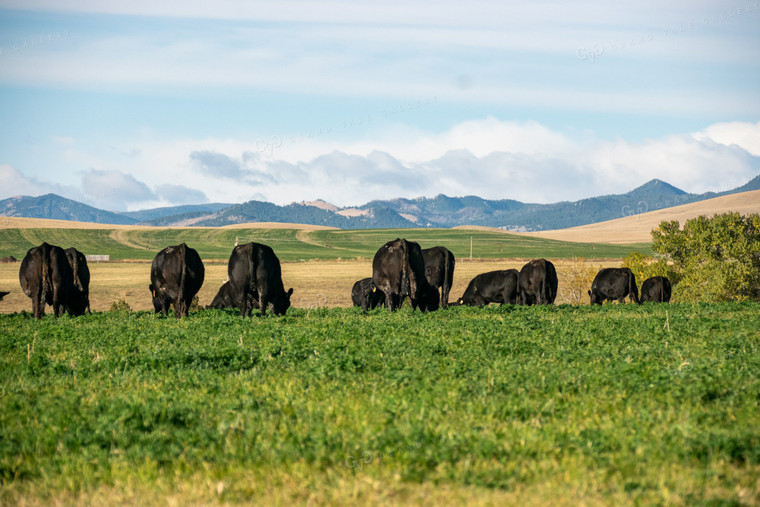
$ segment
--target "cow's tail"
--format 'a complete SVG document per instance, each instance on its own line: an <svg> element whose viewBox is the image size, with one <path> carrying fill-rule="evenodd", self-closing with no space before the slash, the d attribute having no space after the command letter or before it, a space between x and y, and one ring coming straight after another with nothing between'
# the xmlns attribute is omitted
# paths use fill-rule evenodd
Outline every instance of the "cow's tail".
<svg viewBox="0 0 760 507"><path fill-rule="evenodd" d="M638 295L638 288L635 280L635 276L629 268L629 297L631 297L636 304L641 304Z"/></svg>
<svg viewBox="0 0 760 507"><path fill-rule="evenodd" d="M539 295L540 299L539 304L543 305L548 304L548 268L548 264L544 259L543 264L541 284L539 290Z"/></svg>
<svg viewBox="0 0 760 507"><path fill-rule="evenodd" d="M446 251L444 255L445 259L444 264L444 276L443 285L441 288L441 306L445 308L448 304L448 295L450 288L449 284L451 267L451 256L450 252Z"/></svg>
<svg viewBox="0 0 760 507"><path fill-rule="evenodd" d="M41 259L42 263L41 270L40 303L43 308L46 303L47 295L49 290L54 290L52 283L51 266L52 260L50 254L50 249L48 245L43 244L40 250L41 252Z"/></svg>
<svg viewBox="0 0 760 507"><path fill-rule="evenodd" d="M73 256L73 261L72 265L74 282L75 286L81 291L83 291L83 285L79 277L78 254L75 252Z"/></svg>
<svg viewBox="0 0 760 507"><path fill-rule="evenodd" d="M400 296L412 295L411 286L408 247L406 241L402 239L399 244L402 252L401 269Z"/></svg>
<svg viewBox="0 0 760 507"><path fill-rule="evenodd" d="M659 285L660 291L660 295L659 302L665 302L664 295L664 284L665 286L664 279L663 279Z"/></svg>
<svg viewBox="0 0 760 507"><path fill-rule="evenodd" d="M175 308L175 311L178 311L180 315L184 315L189 309L190 302L185 301L185 284L187 269L187 247L184 242L180 247L180 263L181 267L179 289L179 293L175 307L178 303L180 308Z"/></svg>

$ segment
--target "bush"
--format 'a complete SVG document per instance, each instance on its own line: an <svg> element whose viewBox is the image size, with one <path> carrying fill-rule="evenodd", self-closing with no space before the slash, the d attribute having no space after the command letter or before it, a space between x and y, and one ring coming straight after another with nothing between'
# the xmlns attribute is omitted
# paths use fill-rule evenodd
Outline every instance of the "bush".
<svg viewBox="0 0 760 507"><path fill-rule="evenodd" d="M203 309L203 308L199 303L199 296L195 295L192 300L190 306L188 310L191 312L197 311Z"/></svg>
<svg viewBox="0 0 760 507"><path fill-rule="evenodd" d="M581 257L575 257L568 267L564 269L566 283L564 285L563 292L566 299L572 304L582 304L588 302L588 291L591 287L594 278L602 266L595 266L585 259Z"/></svg>
<svg viewBox="0 0 760 507"><path fill-rule="evenodd" d="M709 218L702 216L686 221L682 230L678 221L663 222L652 233L654 250L665 255L673 262L673 266L681 280L674 289L674 298L684 301L740 301L749 299L760 300L760 215L752 214L745 216L735 213L726 213Z"/></svg>
<svg viewBox="0 0 760 507"><path fill-rule="evenodd" d="M131 307L128 303L124 297L122 297L117 301L113 301L109 309L110 312L122 312L131 313L132 311Z"/></svg>
<svg viewBox="0 0 760 507"><path fill-rule="evenodd" d="M675 285L680 279L680 274L673 264L669 263L665 257L658 258L631 251L623 260L622 265L631 269L636 278L638 287L647 279L654 276L662 276L668 278L671 283Z"/></svg>

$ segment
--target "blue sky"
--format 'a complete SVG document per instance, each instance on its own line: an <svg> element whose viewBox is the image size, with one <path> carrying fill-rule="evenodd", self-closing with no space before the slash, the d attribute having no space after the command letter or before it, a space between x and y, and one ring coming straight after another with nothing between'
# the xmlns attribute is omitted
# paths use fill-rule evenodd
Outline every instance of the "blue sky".
<svg viewBox="0 0 760 507"><path fill-rule="evenodd" d="M121 210L186 203L267 200L281 204L321 198L343 207L383 198L431 196L439 193L550 202L628 191L656 177L689 191L721 190L737 186L760 173L760 0L700 2L451 2L447 1L351 2L181 2L12 1L0 0L0 198L55 192L99 207Z"/></svg>

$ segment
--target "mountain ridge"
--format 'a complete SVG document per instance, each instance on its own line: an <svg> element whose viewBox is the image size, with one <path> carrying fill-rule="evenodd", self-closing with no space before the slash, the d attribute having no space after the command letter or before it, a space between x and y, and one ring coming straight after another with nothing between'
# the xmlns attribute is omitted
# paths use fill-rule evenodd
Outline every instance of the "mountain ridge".
<svg viewBox="0 0 760 507"><path fill-rule="evenodd" d="M214 227L253 222L298 223L352 229L429 227L448 228L466 225L492 227L521 232L563 229L601 222L730 194L760 189L760 174L741 186L724 192L688 193L660 179L653 179L624 194L612 194L547 204L525 203L512 199L490 200L472 195L455 197L439 194L434 197L402 198L371 201L361 206L338 207L319 199L297 202L282 206L268 202L253 200L238 204L213 203L156 208L122 213L102 210L51 193L36 197L18 196L0 201L0 216L58 219L119 225L175 226L199 226Z"/></svg>

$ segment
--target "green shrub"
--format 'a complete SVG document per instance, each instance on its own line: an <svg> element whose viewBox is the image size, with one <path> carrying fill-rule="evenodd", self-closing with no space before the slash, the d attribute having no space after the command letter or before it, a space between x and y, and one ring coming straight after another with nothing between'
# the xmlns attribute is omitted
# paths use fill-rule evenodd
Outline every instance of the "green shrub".
<svg viewBox="0 0 760 507"><path fill-rule="evenodd" d="M687 220L682 229L678 221L663 222L652 233L654 250L665 255L672 261L674 269L680 275L680 282L674 289L674 299L686 301L740 301L749 299L760 300L760 214L743 215L733 212L717 215L711 218L703 216Z"/></svg>
<svg viewBox="0 0 760 507"><path fill-rule="evenodd" d="M109 309L110 312L122 312L131 313L132 309L124 297L123 297L118 300L113 302L112 303Z"/></svg>
<svg viewBox="0 0 760 507"><path fill-rule="evenodd" d="M672 284L678 283L680 279L680 274L672 263L669 263L667 259L663 257L657 258L648 255L644 255L639 252L631 251L623 260L622 265L631 269L635 276L639 286L648 278L655 276L662 276L668 278Z"/></svg>

